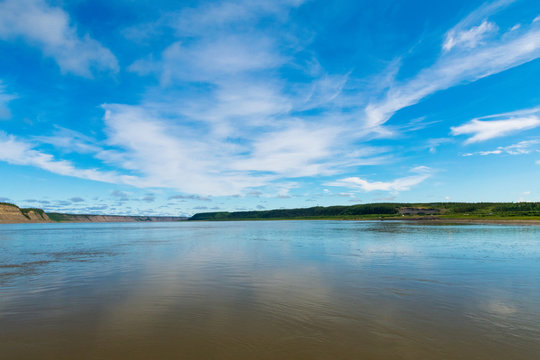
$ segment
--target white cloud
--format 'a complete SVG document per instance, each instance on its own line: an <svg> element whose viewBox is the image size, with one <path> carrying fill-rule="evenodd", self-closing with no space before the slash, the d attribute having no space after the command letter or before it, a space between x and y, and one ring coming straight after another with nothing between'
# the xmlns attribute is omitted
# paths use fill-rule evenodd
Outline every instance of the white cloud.
<svg viewBox="0 0 540 360"><path fill-rule="evenodd" d="M540 108L535 108L531 109L523 110L508 113L492 115L474 119L463 125L451 128L451 132L453 136L464 135L474 135L465 141L466 144L473 143L510 135L517 132L535 128L540 126L540 118L538 114L540 113Z"/></svg>
<svg viewBox="0 0 540 360"><path fill-rule="evenodd" d="M474 81L526 63L540 57L540 28L537 24L533 24L519 31L508 32L488 41L475 43L476 47L472 48L465 46L460 48L460 51L449 51L442 53L433 65L421 71L411 79L391 84L382 100L371 102L365 109L366 125L376 131L380 131L380 126L387 122L398 110L416 104L424 98L438 91L447 89L458 84ZM489 8L490 12L510 2L509 1L500 1ZM458 31L472 20L466 20L450 31ZM478 14L470 18L475 19ZM482 14L488 11L483 9Z"/></svg>
<svg viewBox="0 0 540 360"><path fill-rule="evenodd" d="M137 171L153 186L171 187L189 193L205 195L230 195L238 193L240 189L246 186L244 179L230 172L226 172L224 168L228 162L231 151L227 144L216 143L214 139L184 127L165 122L158 117L154 117L151 111L145 108L116 105L106 105L106 114L105 119L108 138L107 143L119 149L115 164L122 168ZM247 185L261 185L253 181Z"/></svg>
<svg viewBox="0 0 540 360"><path fill-rule="evenodd" d="M172 17L169 21L174 28L181 34L196 35L206 34L209 30L212 31L220 30L224 28L228 29L231 24L251 24L270 17L277 17L285 20L290 10L302 5L306 0L260 0L256 1L246 0L238 0L234 1L222 1L211 3L204 3L194 8L187 8Z"/></svg>
<svg viewBox="0 0 540 360"><path fill-rule="evenodd" d="M290 183L298 177L343 174L364 164L379 164L389 157L390 149L360 144L373 132L388 135L381 127L398 109L414 104L434 92L499 72L538 57L538 30L531 26L495 40L488 36L491 25L478 22L465 24L454 33L459 34L481 24L469 37L462 35L451 51L443 52L431 67L424 69L411 79L400 82L392 80L371 85L384 95L365 108L363 86L367 81L350 79L351 73L336 75L326 73L318 62L303 48L305 39L298 39L288 27L286 15L302 1L264 1L225 1L205 5L168 16L165 22L177 35L161 53L151 54L133 64L130 69L138 74L156 76L160 81L158 86L149 89L139 105L105 104L104 139L99 142L68 132L36 137L37 141L91 155L133 176L127 179L106 172L94 177L121 184L128 183L139 186L172 188L188 194L209 195L233 195L269 189L277 196L289 196ZM405 191L431 177L429 169L417 167L412 175L385 182L373 182L356 177L339 180L344 186L371 191ZM69 163L70 171L60 169L53 158L34 149L28 143L26 149L49 157L45 163L11 155L13 163L34 163L51 171L76 176L83 174ZM288 82L282 78L282 67L297 69L302 81ZM353 106L342 92L345 87L349 95L356 88ZM433 151L447 139L435 139L428 146ZM414 132L427 124L415 124L409 130ZM66 17L64 26L75 34ZM317 109L306 116L304 110Z"/></svg>
<svg viewBox="0 0 540 360"><path fill-rule="evenodd" d="M469 123L456 127L451 128L453 135L473 134L473 136L466 140L465 143L471 143L483 141L498 137L503 137L516 132L534 128L540 126L540 119L536 116L529 116L531 117L526 117L503 120L483 121L475 119L471 120Z"/></svg>
<svg viewBox="0 0 540 360"><path fill-rule="evenodd" d="M540 165L540 160L536 161L536 164L539 165Z"/></svg>
<svg viewBox="0 0 540 360"><path fill-rule="evenodd" d="M133 64L130 70L143 74L153 74L161 80L160 85L149 90L143 102L139 105L105 104L104 139L98 142L80 134L63 129L58 130L51 136L44 135L32 138L42 144L50 144L63 151L75 151L89 155L136 177L131 183L141 186L172 188L189 194L222 196L247 193L258 187L265 187L264 192L287 198L290 188L295 186L292 180L299 177L334 174L355 166L380 163L389 149L355 145L352 151L350 146L355 140L353 123L344 124L343 116L314 115L308 118L297 118L291 113L328 105L340 94L348 76L327 75L319 66L296 64L292 61L297 40L289 30L286 18L289 10L299 6L303 1L284 1L237 2L227 1L191 9L168 19L180 36L156 57L149 56ZM300 72L306 71L306 82L289 87L277 70L283 65L300 67ZM267 23L271 17L271 29L253 25L259 22ZM193 26L184 24L191 15Z"/></svg>
<svg viewBox="0 0 540 360"><path fill-rule="evenodd" d="M490 155L494 155L501 154L502 152L502 150L498 149L497 150L487 151L480 151L478 154L482 156Z"/></svg>
<svg viewBox="0 0 540 360"><path fill-rule="evenodd" d="M97 153L103 150L96 141L90 137L81 133L68 129L60 127L56 127L54 134L49 136L43 135L33 137L34 141L44 144L49 144L65 152L90 153Z"/></svg>
<svg viewBox="0 0 540 360"><path fill-rule="evenodd" d="M466 153L461 156L469 156L478 155L482 156L491 155L507 154L512 155L516 155L529 154L533 151L532 147L540 143L540 140L525 140L513 145L505 146L499 146L496 150L481 151L474 153Z"/></svg>
<svg viewBox="0 0 540 360"><path fill-rule="evenodd" d="M18 140L13 136L0 132L0 161L4 161L11 164L34 166L57 174L91 180L112 183L120 183L138 186L139 182L135 177L126 175L120 175L115 172L105 172L94 169L77 169L71 162L64 160L55 160L53 156L34 149L32 144Z"/></svg>
<svg viewBox="0 0 540 360"><path fill-rule="evenodd" d="M463 19L452 28L446 32L444 41L442 45L444 51L449 51L455 47L473 48L479 45L488 34L497 30L497 26L493 23L488 21L487 18L501 10L517 0L497 0L490 2L486 2Z"/></svg>
<svg viewBox="0 0 540 360"><path fill-rule="evenodd" d="M201 130L192 129L163 120L163 113L153 114L152 110L141 107L118 105L106 105L106 132L108 136L107 145L116 147L116 159L110 159L108 152L102 155L123 169L136 171L148 186L166 187L192 194L221 196L238 194L247 188L265 185L276 177L269 174L258 175L247 171L238 171L231 167L231 163L241 158L239 154L246 150L245 148Z"/></svg>
<svg viewBox="0 0 540 360"><path fill-rule="evenodd" d="M118 65L115 56L106 48L87 34L79 36L76 28L71 22L68 14L59 8L50 6L43 0L5 0L0 5L0 39L7 40L23 39L33 46L38 46L45 56L54 58L63 72L67 72L86 77L90 77L93 70L108 70L117 71Z"/></svg>
<svg viewBox="0 0 540 360"><path fill-rule="evenodd" d="M253 187L270 186L275 181L299 177L334 173L340 169L365 163L381 162L380 154L383 150L366 146L350 151L346 146L355 139L350 130L356 126L351 123L345 125L339 116L314 116L310 119L293 117L290 113L327 106L340 94L349 76L327 75L316 63L306 66L293 63L297 39L289 30L286 18L289 11L300 5L303 1L224 1L188 9L168 16L165 22L176 30L179 37L160 54L149 56L132 64L130 70L140 74L159 76L161 87L140 106L107 105L106 131L109 136L109 144L122 150L114 153L116 163L127 169L137 170L152 183L158 182L185 192L206 195L234 195ZM290 86L279 74L278 69L284 65L302 68L311 81ZM188 95L176 90L178 84L195 87ZM273 26L269 29L260 24L271 18ZM162 97L163 89L178 96ZM163 160L157 163L152 155L159 156ZM148 133L157 140L150 144ZM101 156L110 160L110 151ZM137 124L137 131L132 124Z"/></svg>
<svg viewBox="0 0 540 360"><path fill-rule="evenodd" d="M397 192L410 190L410 188L419 184L431 177L432 173L430 168L423 166L412 168L411 172L417 173L418 174L396 179L388 182L378 181L371 182L367 180L357 177L352 177L346 178L329 183L326 184L329 186L336 186L360 189L367 192L376 191L382 191Z"/></svg>
<svg viewBox="0 0 540 360"><path fill-rule="evenodd" d="M446 34L446 38L443 44L443 48L445 51L449 51L456 47L475 48L481 43L488 33L496 31L497 27L494 23L484 20L480 25L474 26L467 30L458 31L452 30Z"/></svg>
<svg viewBox="0 0 540 360"><path fill-rule="evenodd" d="M301 5L305 0L263 0L257 1L242 0L205 3L193 8L187 7L181 11L167 14L150 26L155 28L164 27L174 29L180 41L175 41L170 45L157 57L152 56L135 62L129 69L140 74L159 73L163 84L169 85L177 81L202 81L216 83L221 86L227 83L231 76L243 76L247 72L254 72L275 68L290 60L280 53L295 41L286 30L286 22L289 11ZM261 21L272 19L272 26L262 25ZM276 32L275 26L280 26L280 33ZM184 41L187 36L190 41ZM251 80L245 78L241 81Z"/></svg>
<svg viewBox="0 0 540 360"><path fill-rule="evenodd" d="M516 0L494 0L496 1L486 2L466 16L466 17L459 22L451 29L446 33L457 33L466 29L470 28L475 25L483 21L508 6L516 2Z"/></svg>
<svg viewBox="0 0 540 360"><path fill-rule="evenodd" d="M320 175L327 174L332 171L328 167L328 162L322 162L333 154L332 147L340 133L340 129L326 128L312 128L301 126L298 126L267 134L257 139L253 144L253 150L249 158L239 160L232 164L232 168L237 170L271 172L284 176L288 175L292 177Z"/></svg>
<svg viewBox="0 0 540 360"><path fill-rule="evenodd" d="M239 124L237 128L237 138L231 138L209 131L204 127L199 129L183 126L174 116L170 108L166 117L160 106L131 106L110 104L104 106L106 110L105 120L107 137L106 145L115 149L100 152L96 156L121 168L138 173L141 183L149 186L174 188L185 193L220 196L240 194L259 186L277 187L276 196L284 196L294 184L287 180L300 177L334 173L346 167L362 163L376 163L379 149L366 148L347 155L346 149L335 149L335 143L343 139L340 128L310 127L298 120L276 130L270 130L250 132Z"/></svg>
<svg viewBox="0 0 540 360"><path fill-rule="evenodd" d="M248 127L264 127L272 123L270 127L280 128L281 116L288 114L297 102L307 103L310 99L303 99L287 92L286 83L275 70L289 61L294 50L293 37L288 31L285 19L275 19L303 2L301 1L224 1L185 10L179 14L170 15L166 23L173 26L181 40L172 42L161 54L149 56L132 64L130 70L143 75L157 75L169 93L174 93L175 86L182 84L195 87L193 91L177 94L183 101L182 107L177 106L178 97L163 100L161 89L156 89L159 106L174 107L173 112L182 114L191 121L207 123L211 132L222 137L232 136L241 137ZM257 20L272 17L272 28L256 27ZM333 80L321 85L317 88L335 87ZM333 94L340 92L338 87ZM185 41L186 36L190 37L189 41Z"/></svg>
<svg viewBox="0 0 540 360"><path fill-rule="evenodd" d="M426 145L429 150L430 153L434 154L437 152L437 148L442 145L448 143L452 142L452 139L446 138L434 138L428 140Z"/></svg>
<svg viewBox="0 0 540 360"><path fill-rule="evenodd" d="M215 37L205 37L190 43L175 42L164 50L159 61L148 59L139 60L130 66L130 70L142 74L157 72L161 74L161 84L169 85L177 81L201 81L222 82L232 76L237 76L243 72L253 72L276 67L284 63L285 59L280 57L275 49L276 45L268 37L246 34L216 34Z"/></svg>
<svg viewBox="0 0 540 360"><path fill-rule="evenodd" d="M514 31L518 30L521 26L521 24L517 24L513 26L510 28L510 31Z"/></svg>

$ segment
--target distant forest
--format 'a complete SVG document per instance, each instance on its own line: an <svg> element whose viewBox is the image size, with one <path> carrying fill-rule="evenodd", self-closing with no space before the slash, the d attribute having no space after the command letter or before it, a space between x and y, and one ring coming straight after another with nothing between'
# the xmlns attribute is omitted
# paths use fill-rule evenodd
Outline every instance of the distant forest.
<svg viewBox="0 0 540 360"><path fill-rule="evenodd" d="M446 202L444 203L383 203L363 204L348 206L315 207L291 209L281 209L261 211L221 212L211 212L194 214L189 220L235 220L278 219L302 219L311 218L315 219L326 218L395 218L399 217L437 216L442 218L463 217L489 218L494 217L510 217L514 218L525 217L540 217L540 202L494 203L454 203Z"/></svg>

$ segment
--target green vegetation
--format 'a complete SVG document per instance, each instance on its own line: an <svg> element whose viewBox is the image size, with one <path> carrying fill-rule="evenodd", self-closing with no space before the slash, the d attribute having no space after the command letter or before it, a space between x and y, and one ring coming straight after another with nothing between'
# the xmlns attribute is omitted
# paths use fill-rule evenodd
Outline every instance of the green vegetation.
<svg viewBox="0 0 540 360"><path fill-rule="evenodd" d="M383 218L387 219L430 218L450 219L455 218L480 219L540 219L540 203L518 202L520 203L379 203L344 206L316 207L292 209L282 209L262 211L224 212L212 212L195 214L188 220L205 220L220 221L243 220L312 219L374 219Z"/></svg>
<svg viewBox="0 0 540 360"><path fill-rule="evenodd" d="M19 210L23 216L30 220L29 212L33 212L37 214L43 218L45 213L42 209L36 208L20 208L16 205L11 203L4 202L0 202L0 205L13 207Z"/></svg>
<svg viewBox="0 0 540 360"><path fill-rule="evenodd" d="M45 213L42 209L36 208L20 208L21 213L27 218L30 219L29 212L33 212L40 215L42 219L43 218Z"/></svg>
<svg viewBox="0 0 540 360"><path fill-rule="evenodd" d="M5 202L0 202L0 205L2 205L14 207L18 208L18 206L14 204Z"/></svg>
<svg viewBox="0 0 540 360"><path fill-rule="evenodd" d="M60 222L71 221L72 219L72 215L68 214L56 213L47 213L47 215L51 221ZM81 217L85 215L80 215Z"/></svg>
<svg viewBox="0 0 540 360"><path fill-rule="evenodd" d="M219 212L198 213L187 220L224 221L257 220L320 220L327 219L360 220L376 220L380 219L393 220L422 219L435 219L506 220L540 220L540 202L494 203L382 203L362 204L347 206L337 206L288 209L280 209L261 211ZM20 211L23 216L30 220L29 212L33 212L44 218L46 214L52 222L68 222L86 220L91 221L95 215L53 213L45 213L42 209L34 208L22 208L10 203L0 202L1 205L14 207ZM144 216L130 216L135 221L152 221L152 217Z"/></svg>
<svg viewBox="0 0 540 360"><path fill-rule="evenodd" d="M286 209L282 209L263 211L222 212L204 213L195 214L190 220L235 220L258 219L277 219L298 218L327 217L337 217L379 214L390 215L397 214L400 208L399 204L371 204L347 206L314 207L310 208Z"/></svg>
<svg viewBox="0 0 540 360"><path fill-rule="evenodd" d="M515 203L449 203L433 204L447 211L444 212L450 217L462 216L487 217L536 217L540 216L540 203L536 202L519 202Z"/></svg>

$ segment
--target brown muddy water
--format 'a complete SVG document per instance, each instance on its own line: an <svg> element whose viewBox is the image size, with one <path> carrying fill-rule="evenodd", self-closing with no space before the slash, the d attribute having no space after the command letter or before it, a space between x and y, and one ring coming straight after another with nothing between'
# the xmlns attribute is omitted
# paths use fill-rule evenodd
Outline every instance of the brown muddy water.
<svg viewBox="0 0 540 360"><path fill-rule="evenodd" d="M46 224L0 225L0 359L470 359L537 359L540 355L540 227L480 225L435 226L390 222L270 221L266 222L205 222L106 224Z"/></svg>

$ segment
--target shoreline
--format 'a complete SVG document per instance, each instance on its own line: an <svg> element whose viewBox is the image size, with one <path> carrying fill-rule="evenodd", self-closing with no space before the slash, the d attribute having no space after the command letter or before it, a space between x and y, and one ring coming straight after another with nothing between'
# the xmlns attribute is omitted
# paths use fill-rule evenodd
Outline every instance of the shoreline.
<svg viewBox="0 0 540 360"><path fill-rule="evenodd" d="M481 224L504 225L540 225L540 220L536 219L484 219L452 218L446 218L440 219L417 219L401 220L406 221L418 222L424 224L445 224L449 225L454 224L458 225L467 224Z"/></svg>
<svg viewBox="0 0 540 360"><path fill-rule="evenodd" d="M450 225L475 224L479 225L483 224L502 225L533 225L540 226L540 219L482 219L460 218L429 218L423 217L421 218L340 218L290 218L246 219L216 220L188 220L188 222L233 222L256 221L351 221L374 222L394 222L415 223L425 225Z"/></svg>
<svg viewBox="0 0 540 360"><path fill-rule="evenodd" d="M180 222L187 221L187 219L182 217L169 217L165 216L161 217L151 216L133 216L111 215L84 215L80 216L72 216L68 219L60 221L51 220L50 218L46 219L0 219L0 225L5 224L55 224L78 223L82 224L91 223L147 223L170 222Z"/></svg>
<svg viewBox="0 0 540 360"><path fill-rule="evenodd" d="M385 218L381 219L373 218L355 218L299 218L279 219L246 219L224 220L196 220L176 219L178 220L167 219L141 220L121 219L94 221L72 220L74 221L35 221L21 222L17 221L11 222L0 221L0 225L9 224L54 224L77 223L83 224L90 223L140 223L173 222L233 222L256 221L351 221L374 222L393 222L414 223L424 225L464 225L468 224L473 225L527 225L540 226L540 220L536 219L480 219L458 218L409 218L405 219L391 218Z"/></svg>

